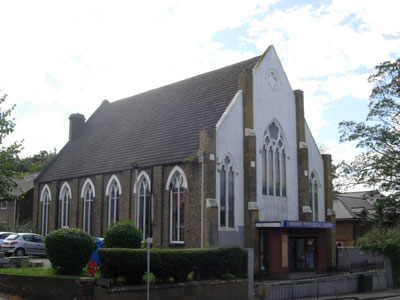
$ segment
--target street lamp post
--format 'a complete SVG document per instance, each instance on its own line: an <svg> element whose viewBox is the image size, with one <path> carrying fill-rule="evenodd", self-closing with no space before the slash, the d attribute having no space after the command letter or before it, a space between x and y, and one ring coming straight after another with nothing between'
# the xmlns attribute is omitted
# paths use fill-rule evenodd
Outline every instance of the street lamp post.
<svg viewBox="0 0 400 300"><path fill-rule="evenodd" d="M150 246L152 243L152 239L153 238L149 237L146 239L147 247L147 300L151 299L150 298Z"/></svg>

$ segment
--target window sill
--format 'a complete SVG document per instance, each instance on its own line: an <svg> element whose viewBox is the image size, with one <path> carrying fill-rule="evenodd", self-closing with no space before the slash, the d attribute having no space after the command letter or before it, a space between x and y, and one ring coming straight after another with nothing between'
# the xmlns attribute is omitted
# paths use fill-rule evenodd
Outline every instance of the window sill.
<svg viewBox="0 0 400 300"><path fill-rule="evenodd" d="M169 242L168 246L171 247L177 247L175 248L184 247L185 245L185 243L183 242Z"/></svg>
<svg viewBox="0 0 400 300"><path fill-rule="evenodd" d="M289 198L286 196L279 196L267 195L263 194L262 197L263 200L286 200Z"/></svg>
<svg viewBox="0 0 400 300"><path fill-rule="evenodd" d="M239 231L237 227L219 227L219 231L228 231L226 232L233 231Z"/></svg>

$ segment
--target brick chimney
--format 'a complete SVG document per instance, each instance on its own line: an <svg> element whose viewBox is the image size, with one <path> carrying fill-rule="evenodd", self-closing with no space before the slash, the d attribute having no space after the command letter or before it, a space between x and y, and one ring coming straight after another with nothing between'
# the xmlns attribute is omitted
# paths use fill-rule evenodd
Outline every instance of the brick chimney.
<svg viewBox="0 0 400 300"><path fill-rule="evenodd" d="M75 113L77 114L71 114L69 118L70 122L69 135L69 141L72 141L76 139L81 133L84 127L85 123L85 116L79 113Z"/></svg>

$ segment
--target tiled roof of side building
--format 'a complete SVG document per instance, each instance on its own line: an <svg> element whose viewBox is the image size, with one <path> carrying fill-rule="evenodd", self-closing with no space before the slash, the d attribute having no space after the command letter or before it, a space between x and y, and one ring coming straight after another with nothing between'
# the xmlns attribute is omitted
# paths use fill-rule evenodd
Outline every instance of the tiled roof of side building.
<svg viewBox="0 0 400 300"><path fill-rule="evenodd" d="M40 175L36 181L44 182L98 174L107 173L129 169L132 162L137 162L141 165L160 164L182 161L197 151L199 147L199 129L206 127L214 127L238 90L238 75L240 71L253 69L260 57L256 57L251 59L197 76L111 103L105 101L86 122L82 132L73 142L68 142L48 167Z"/></svg>

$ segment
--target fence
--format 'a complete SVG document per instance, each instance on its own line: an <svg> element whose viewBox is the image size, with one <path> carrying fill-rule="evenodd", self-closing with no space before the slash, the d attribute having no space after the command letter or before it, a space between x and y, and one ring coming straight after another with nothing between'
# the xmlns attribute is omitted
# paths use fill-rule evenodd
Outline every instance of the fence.
<svg viewBox="0 0 400 300"><path fill-rule="evenodd" d="M338 296L346 294L358 292L359 290L359 286L358 281L360 276L365 276L367 272L357 272L353 273L326 276L317 278L299 280L295 280L283 282L264 282L255 284L255 295L256 299L265 300L280 300L303 299L318 299L324 296ZM368 272L372 277L372 291L385 290L387 287L384 270L377 270Z"/></svg>

